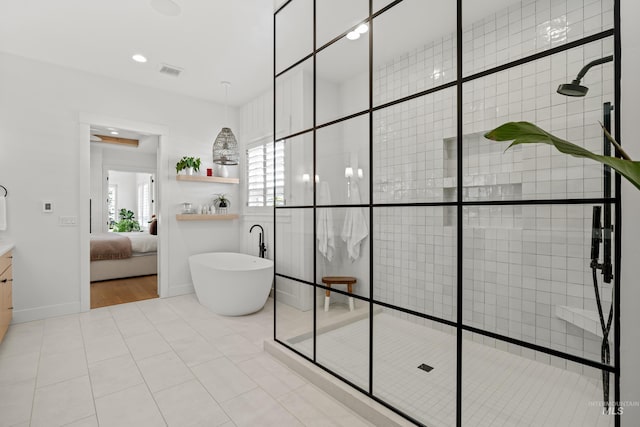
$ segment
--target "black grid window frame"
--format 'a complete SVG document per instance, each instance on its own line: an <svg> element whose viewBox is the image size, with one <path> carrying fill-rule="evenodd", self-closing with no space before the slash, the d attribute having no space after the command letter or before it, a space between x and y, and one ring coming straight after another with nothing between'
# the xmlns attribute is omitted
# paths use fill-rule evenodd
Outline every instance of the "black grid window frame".
<svg viewBox="0 0 640 427"><path fill-rule="evenodd" d="M365 297L348 293L339 289L329 288L316 281L317 252L313 254L313 282L279 273L274 268L274 319L274 341L415 424L422 426L421 422L373 394L373 321L374 305L387 308L456 328L456 426L462 427L463 374L462 365L463 332L467 331L614 374L613 391L615 426L620 427L621 420L618 402L620 398L620 296L621 248L622 216L620 190L621 176L614 173L614 197L589 198L467 201L463 200L463 155L457 158L457 201L451 202L396 203L374 203L373 184L373 173L369 173L369 203L357 205L318 205L316 197L316 183L313 181L313 205L275 206L273 211L274 235L276 226L276 211L290 209L313 209L313 231L314 243L316 236L316 208L368 208L370 221L370 236L373 236L373 212L376 207L455 207L457 211L457 293L456 322L450 320L387 303L374 298L373 240L369 246L369 296ZM613 205L616 231L613 236L615 253L613 309L614 313L614 365L606 365L593 360L471 326L463 322L463 209L468 206L589 205L594 204ZM526 56L468 76L463 76L463 49L462 0L456 0L457 13L456 32L456 80L376 106L373 101L373 37L375 29L372 20L405 0L395 0L373 14L373 0L369 0L369 15L361 22L369 24L369 108L325 123L316 123L316 55L347 35L348 30L321 46L316 46L316 0L313 0L313 51L281 71L277 72L276 59L277 15L295 0L287 0L275 10L273 17L273 90L273 127L275 135L277 128L275 87L277 78L313 57L313 126L276 139L273 143L311 132L313 136L313 177L316 173L316 130L364 115L369 114L369 165L373 165L373 112L417 98L454 87L456 88L457 133L457 153L463 153L463 84L484 77L601 40L613 39L614 49L614 105L619 107L621 94L621 63L620 0L614 0L613 28L602 31L574 41ZM365 389L316 361L316 294L319 289L350 296L369 304L369 385ZM277 277L290 280L313 289L313 357L302 353L277 337ZM621 127L620 112L618 107L614 118L614 131L620 143ZM275 264L277 253L277 240L273 252Z"/></svg>

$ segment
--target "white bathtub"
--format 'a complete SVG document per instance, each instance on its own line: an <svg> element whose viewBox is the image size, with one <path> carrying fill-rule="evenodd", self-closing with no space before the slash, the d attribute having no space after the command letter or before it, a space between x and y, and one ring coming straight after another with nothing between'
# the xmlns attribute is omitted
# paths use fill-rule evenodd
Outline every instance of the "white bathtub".
<svg viewBox="0 0 640 427"><path fill-rule="evenodd" d="M219 252L221 253L205 253L189 256L189 264L195 292L200 303L217 314L232 316L246 315L260 310L264 305L268 297L273 279L274 270L273 261L244 254Z"/></svg>

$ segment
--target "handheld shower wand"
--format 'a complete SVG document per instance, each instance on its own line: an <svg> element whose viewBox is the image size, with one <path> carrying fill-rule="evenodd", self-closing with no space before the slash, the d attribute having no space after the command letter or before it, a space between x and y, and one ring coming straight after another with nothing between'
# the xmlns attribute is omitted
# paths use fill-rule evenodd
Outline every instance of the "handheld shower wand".
<svg viewBox="0 0 640 427"><path fill-rule="evenodd" d="M601 212L601 206L593 206L592 223L592 227L591 250L591 268L599 268L598 264L600 251L600 244L602 241L602 235Z"/></svg>
<svg viewBox="0 0 640 427"><path fill-rule="evenodd" d="M599 263L600 245L603 240L602 235L601 210L601 206L593 206L592 223L591 254L591 260L590 267L592 271L593 284L600 323L602 329L601 362L608 365L610 362L610 349L608 337L611 329L613 310L613 305L610 306L607 320L605 321L597 278L597 270L601 269L605 275L605 281L606 283L607 260L601 264ZM609 371L602 370L603 396L604 406L608 411L609 405ZM605 259L608 254L605 253Z"/></svg>

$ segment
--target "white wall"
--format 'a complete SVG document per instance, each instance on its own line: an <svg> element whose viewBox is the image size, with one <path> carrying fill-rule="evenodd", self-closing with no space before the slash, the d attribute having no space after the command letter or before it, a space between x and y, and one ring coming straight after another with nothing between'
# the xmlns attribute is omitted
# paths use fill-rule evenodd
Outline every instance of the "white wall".
<svg viewBox="0 0 640 427"><path fill-rule="evenodd" d="M92 233L102 232L106 230L106 222L107 222L105 210L106 200L103 189L103 150L99 147L91 146L90 153L90 187L91 209L91 222L90 229Z"/></svg>
<svg viewBox="0 0 640 427"><path fill-rule="evenodd" d="M131 172L109 171L109 185L117 185L116 206L116 214L122 209L130 210L134 212L135 218L139 217L137 210L137 190L136 185L137 183L136 174Z"/></svg>
<svg viewBox="0 0 640 427"><path fill-rule="evenodd" d="M89 193L85 200L79 200L78 148L79 144L78 120L80 112L162 125L169 129L167 175L158 177L159 184L166 187L167 200L160 201L169 205L169 217L161 219L160 233L169 233L169 294L178 294L192 290L187 258L190 254L215 250L238 251L239 222L177 222L174 214L179 211L179 203L188 200L198 204L211 200L213 193L223 192L231 194L232 212L238 212L238 186L176 182L174 165L182 155L201 156L205 167L210 160L212 142L222 126L224 107L200 100L176 95L2 53L0 57L0 148L0 182L9 189L8 210L9 230L0 234L0 238L13 240L16 244L14 264L14 321L31 320L57 314L77 312L80 306L79 251L80 233L78 227L63 227L58 225L58 216L88 215ZM41 200L54 201L54 214L41 214ZM230 114L232 128L236 126L234 110Z"/></svg>
<svg viewBox="0 0 640 427"><path fill-rule="evenodd" d="M135 169L151 169L155 170L157 166L156 153L138 152L133 148L123 147L121 148L101 147L95 142L91 144L91 154L93 155L94 151L101 150L103 153L103 164L106 168L128 170ZM155 140L154 144L158 144L158 136L148 136L149 139Z"/></svg>
<svg viewBox="0 0 640 427"><path fill-rule="evenodd" d="M640 222L637 217L640 210L640 194L637 189L623 180L622 203L623 224L621 233L622 237L621 314L621 356L621 400L640 402L640 370L638 366L640 359L640 334L639 319L640 287L638 281L640 274L640 266L638 262L638 243L640 239ZM640 158L640 141L637 130L637 123L640 116L640 82L637 77L640 72L640 25L640 6L636 1L622 0L621 5L622 75L621 113L622 141L626 151L636 160ZM631 427L640 425L640 408L636 406L626 406L622 418L622 427Z"/></svg>

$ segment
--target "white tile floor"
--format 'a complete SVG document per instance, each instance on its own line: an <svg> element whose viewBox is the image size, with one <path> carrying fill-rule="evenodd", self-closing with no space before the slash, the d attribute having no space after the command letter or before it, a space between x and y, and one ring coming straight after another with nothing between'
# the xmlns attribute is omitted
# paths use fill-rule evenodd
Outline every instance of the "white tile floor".
<svg viewBox="0 0 640 427"><path fill-rule="evenodd" d="M613 425L614 417L601 414L601 408L589 403L602 401L601 387L598 380L477 343L465 340L463 344L463 425L478 427L520 426L604 427ZM418 420L430 426L455 426L456 376L456 337L430 328L406 321L385 313L377 313L374 317L374 393ZM368 384L369 318L355 321L317 336L317 358L322 364L358 384ZM312 352L312 339L293 339L289 339L292 346L304 353ZM435 368L429 373L416 369L423 362Z"/></svg>
<svg viewBox="0 0 640 427"><path fill-rule="evenodd" d="M235 318L216 316L198 304L194 294L166 299L156 299L93 310L89 312L11 326L0 348L0 426L136 426L336 426L366 426L370 424L262 351L262 341L272 337L273 313L271 300L262 311L253 315Z"/></svg>

